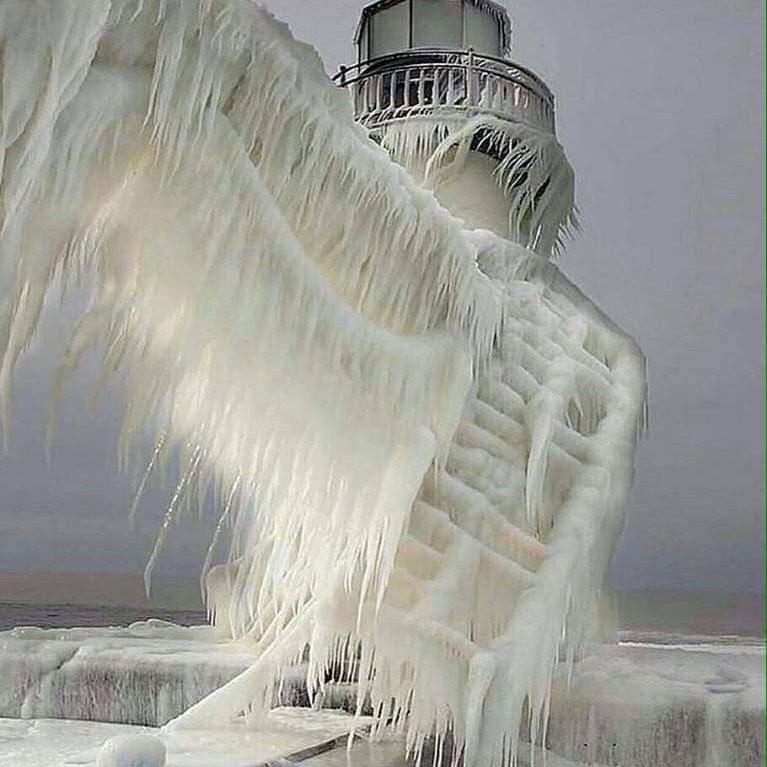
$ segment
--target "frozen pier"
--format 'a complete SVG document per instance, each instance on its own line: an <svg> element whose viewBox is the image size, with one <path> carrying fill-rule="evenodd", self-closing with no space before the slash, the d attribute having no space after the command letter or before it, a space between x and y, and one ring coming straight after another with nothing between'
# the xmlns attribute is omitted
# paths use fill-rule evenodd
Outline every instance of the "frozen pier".
<svg viewBox="0 0 767 767"><path fill-rule="evenodd" d="M564 669L556 675L546 743L554 765L597 765L601 767L753 767L763 764L765 711L765 658L763 646L753 642L677 638L665 644L644 636L643 641L598 646L591 655L576 664L569 685ZM33 739L42 730L65 726L49 722L32 727L33 720L89 720L122 725L159 727L251 665L255 656L242 644L225 641L210 627L181 628L155 620L126 628L49 630L26 628L0 633L0 717L5 717L4 732ZM288 680L277 704L307 705L301 673L293 684ZM354 694L345 686L332 686L322 705L327 709L348 708ZM361 764L393 759L397 749L381 746L373 750L357 748L355 759ZM113 735L112 729L78 724L70 732L87 729L87 741ZM330 747L323 761L343 760L343 748L333 758Z"/></svg>
<svg viewBox="0 0 767 767"><path fill-rule="evenodd" d="M550 750L575 764L632 767L761 767L764 763L765 701L765 657L763 644L689 642L680 637L674 644L634 643L600 646L594 653L577 664L568 689L567 675L561 671L555 679L547 741Z"/></svg>
<svg viewBox="0 0 767 767"><path fill-rule="evenodd" d="M0 717L87 720L138 725L160 726L239 674L254 662L254 655L235 645L223 642L210 627L183 628L159 621L150 621L125 628L50 629L22 628L0 633Z"/></svg>

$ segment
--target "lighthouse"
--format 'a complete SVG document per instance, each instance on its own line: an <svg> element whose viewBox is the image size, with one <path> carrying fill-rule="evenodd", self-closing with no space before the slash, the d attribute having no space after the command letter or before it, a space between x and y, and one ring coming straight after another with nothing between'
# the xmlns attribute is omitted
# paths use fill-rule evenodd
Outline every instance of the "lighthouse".
<svg viewBox="0 0 767 767"><path fill-rule="evenodd" d="M561 247L563 234L576 225L574 210L574 174L556 138L554 97L545 83L531 70L512 61L512 22L505 8L489 0L379 0L364 7L353 39L357 58L355 65L341 68L335 80L350 91L355 117L397 162L434 191L441 203L470 227L487 229L532 249L547 257Z"/></svg>

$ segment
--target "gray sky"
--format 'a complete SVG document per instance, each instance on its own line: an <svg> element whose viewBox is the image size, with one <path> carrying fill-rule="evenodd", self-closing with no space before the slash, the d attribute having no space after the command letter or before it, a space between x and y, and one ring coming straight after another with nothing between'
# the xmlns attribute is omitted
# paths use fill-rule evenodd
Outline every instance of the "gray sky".
<svg viewBox="0 0 767 767"><path fill-rule="evenodd" d="M578 176L577 194L585 231L569 248L561 264L569 276L640 343L649 360L651 428L638 453L638 475L625 532L612 569L614 582L620 588L760 592L764 544L763 418L764 155L763 3L759 0L578 0L520 0L510 7L515 24L514 58L543 76L558 98L558 133ZM155 487L149 492L137 531L129 528L130 482L117 472L115 442L120 406L108 396L89 406L97 365L91 360L75 381L63 409L51 467L46 467L43 447L50 373L65 341L54 318L39 337L34 356L19 371L11 455L0 461L0 570L85 570L139 572L147 559L169 492ZM361 3L357 0L268 0L267 5L303 39L315 44L331 72L351 57L350 40ZM157 573L196 575L212 522L187 516L171 539Z"/></svg>

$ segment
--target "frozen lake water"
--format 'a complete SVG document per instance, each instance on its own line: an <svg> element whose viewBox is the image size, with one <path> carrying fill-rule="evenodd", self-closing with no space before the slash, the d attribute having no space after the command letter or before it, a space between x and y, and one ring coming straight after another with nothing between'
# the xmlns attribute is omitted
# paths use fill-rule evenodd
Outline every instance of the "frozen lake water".
<svg viewBox="0 0 767 767"><path fill-rule="evenodd" d="M206 612L199 610L185 610L157 609L127 606L93 606L73 604L31 604L7 602L0 604L0 630L5 630L20 626L36 626L48 628L91 627L110 626L126 626L139 621L155 618L169 621L176 624L189 626L205 624L207 620Z"/></svg>
<svg viewBox="0 0 767 767"><path fill-rule="evenodd" d="M205 619L198 578L178 577L174 578L160 577L153 579L151 601L144 593L143 579L140 574L60 572L52 573L20 572L0 572L0 627L5 628L21 625L56 627L95 625L124 625L149 617L162 618L183 624L204 623ZM764 631L764 604L762 596L713 593L635 592L617 592L617 626L624 631L720 636L761 637Z"/></svg>

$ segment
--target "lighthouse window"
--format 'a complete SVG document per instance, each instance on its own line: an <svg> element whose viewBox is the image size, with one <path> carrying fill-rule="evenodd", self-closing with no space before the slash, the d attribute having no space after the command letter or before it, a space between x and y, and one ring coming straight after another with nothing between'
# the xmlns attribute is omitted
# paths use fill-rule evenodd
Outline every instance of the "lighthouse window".
<svg viewBox="0 0 767 767"><path fill-rule="evenodd" d="M463 4L458 0L413 0L413 41L414 47L429 47L433 46L444 47L463 48Z"/></svg>
<svg viewBox="0 0 767 767"><path fill-rule="evenodd" d="M369 40L369 32L370 24L366 23L363 27L361 33L358 43L358 62L367 61L370 57Z"/></svg>
<svg viewBox="0 0 767 767"><path fill-rule="evenodd" d="M369 21L372 26L370 41L370 54L372 58L407 49L409 45L409 4L407 0L402 1L377 12Z"/></svg>
<svg viewBox="0 0 767 767"><path fill-rule="evenodd" d="M498 22L490 15L467 1L465 5L465 19L466 47L473 47L477 52L497 56L501 56L500 41L500 32Z"/></svg>

